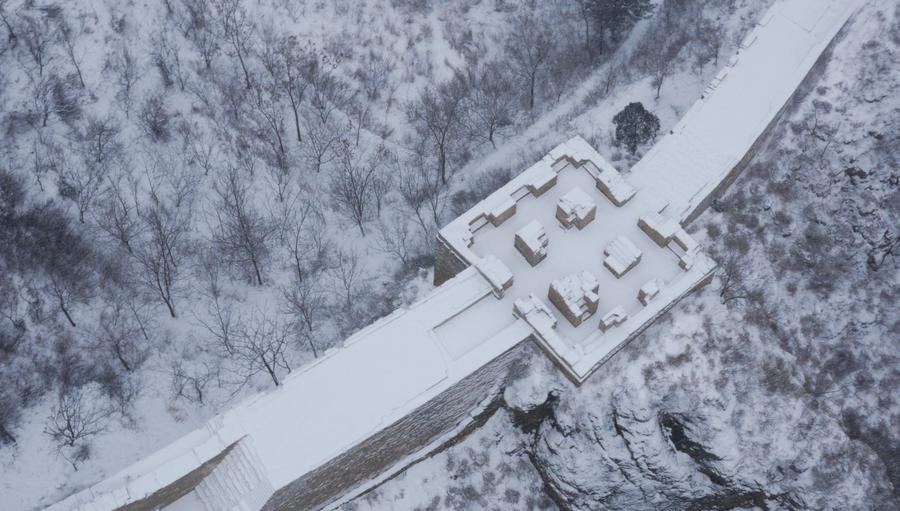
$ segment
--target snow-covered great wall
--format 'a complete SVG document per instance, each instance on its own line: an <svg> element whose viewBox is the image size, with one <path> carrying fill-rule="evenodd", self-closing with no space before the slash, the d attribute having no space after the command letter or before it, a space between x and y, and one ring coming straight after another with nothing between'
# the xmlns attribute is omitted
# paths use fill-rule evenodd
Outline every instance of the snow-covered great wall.
<svg viewBox="0 0 900 511"><path fill-rule="evenodd" d="M181 439L111 477L48 508L54 511L284 509L316 509L335 503L349 492L357 493L391 475L464 428L501 387L526 342L536 342L574 382L581 381L687 292L706 282L716 266L682 229L729 183L753 153L756 144L862 0L783 0L776 3L742 43L740 52L722 70L684 118L624 177L579 137L565 143L441 231L434 279L441 285L422 300L372 324L311 365L291 375L282 386L242 402ZM569 324L545 304L547 285L590 262L599 279L598 292L584 291L589 306L583 323ZM534 220L542 221L550 240L544 260L524 265L513 247L513 232ZM595 208L583 228L564 229L553 220L554 208L577 188ZM613 278L603 270L601 248L624 238L632 241L638 258Z"/></svg>

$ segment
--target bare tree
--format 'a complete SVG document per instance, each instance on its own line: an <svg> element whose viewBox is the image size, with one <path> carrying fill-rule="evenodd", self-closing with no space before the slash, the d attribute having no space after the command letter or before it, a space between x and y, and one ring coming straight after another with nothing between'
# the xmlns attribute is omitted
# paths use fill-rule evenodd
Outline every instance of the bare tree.
<svg viewBox="0 0 900 511"><path fill-rule="evenodd" d="M684 27L675 21L680 17L681 9L672 3L664 2L662 12L655 20L654 37L647 38L642 48L638 52L636 58L640 59L653 76L653 85L656 90L656 99L659 98L661 88L666 78L671 74L675 62L682 49L687 43L689 39Z"/></svg>
<svg viewBox="0 0 900 511"><path fill-rule="evenodd" d="M9 391L0 391L0 446L18 443L14 431L20 421L22 404L19 396L14 395L14 393Z"/></svg>
<svg viewBox="0 0 900 511"><path fill-rule="evenodd" d="M240 388L258 374L267 374L276 386L281 385L281 374L292 370L287 358L288 342L288 329L274 315L270 315L262 309L257 309L247 317L239 317L234 323L234 327L225 335L221 332L213 333L220 343L227 340L227 345L223 345L228 359L233 365L231 369L238 374L238 380L233 382ZM227 304L226 307L231 315L231 304Z"/></svg>
<svg viewBox="0 0 900 511"><path fill-rule="evenodd" d="M437 165L437 173L442 183L446 185L448 173L448 160L455 150L461 138L461 132L463 112L463 101L467 93L464 79L458 75L452 79L435 87L429 87L425 89L417 100L407 107L407 116L416 131L418 137L427 142L433 151Z"/></svg>
<svg viewBox="0 0 900 511"><path fill-rule="evenodd" d="M102 231L112 239L116 241L130 254L134 254L133 240L139 235L143 226L138 215L139 209L137 183L128 173L121 173L114 176L107 176L108 185L105 190L100 212L95 215L95 221Z"/></svg>
<svg viewBox="0 0 900 511"><path fill-rule="evenodd" d="M217 222L212 231L212 241L231 264L243 267L247 273L251 275L258 285L262 285L264 269L270 250L269 245L271 238L276 232L276 226L254 207L249 182L243 178L236 168L230 166L213 187L217 198L213 212Z"/></svg>
<svg viewBox="0 0 900 511"><path fill-rule="evenodd" d="M363 224L370 217L370 208L374 201L373 190L383 168L386 153L382 145L367 151L362 150L344 138L337 146L337 165L330 183L330 196L344 213L356 223L362 235L367 235Z"/></svg>
<svg viewBox="0 0 900 511"><path fill-rule="evenodd" d="M119 89L116 95L116 99L121 103L123 111L129 117L133 101L133 95L134 89L140 77L140 71L139 66L128 45L124 43L121 48L113 53L109 58L109 66L116 74L116 79Z"/></svg>
<svg viewBox="0 0 900 511"><path fill-rule="evenodd" d="M561 40L557 45L552 56L545 67L546 76L545 89L555 104L559 104L565 94L569 92L569 86L573 79L578 78L578 74L583 71L581 59L578 55L577 49L573 42L566 40Z"/></svg>
<svg viewBox="0 0 900 511"><path fill-rule="evenodd" d="M90 119L83 130L78 130L73 138L73 151L82 157L73 161L65 155L58 155L58 166L60 194L72 198L78 206L79 220L84 223L86 215L101 195L111 167L121 156L121 145L118 140L119 127L111 118L101 119Z"/></svg>
<svg viewBox="0 0 900 511"><path fill-rule="evenodd" d="M17 47L18 39L17 32L11 23L6 12L5 7L8 0L0 0L0 20L7 29L7 33L8 47L13 48Z"/></svg>
<svg viewBox="0 0 900 511"><path fill-rule="evenodd" d="M315 49L311 45L301 46L297 37L292 35L288 36L279 35L272 29L263 34L263 47L261 59L275 86L284 92L288 99L292 112L296 138L299 143L303 141L301 129L301 109L309 82L307 78L313 73L316 65Z"/></svg>
<svg viewBox="0 0 900 511"><path fill-rule="evenodd" d="M30 165L33 176L41 192L45 192L44 182L44 178L50 167L48 164L44 148L53 143L48 141L48 137L40 131L37 131L36 136L33 138L31 146L32 159Z"/></svg>
<svg viewBox="0 0 900 511"><path fill-rule="evenodd" d="M326 259L331 249L331 245L326 235L326 223L320 209L322 207L311 198L298 194L285 215L281 231L281 238L291 257L290 265L293 275L301 281L309 275L319 272L325 267Z"/></svg>
<svg viewBox="0 0 900 511"><path fill-rule="evenodd" d="M746 299L750 296L750 292L746 288L742 271L742 261L743 257L739 254L732 253L721 262L721 271L718 276L720 284L719 295L723 303L738 299Z"/></svg>
<svg viewBox="0 0 900 511"><path fill-rule="evenodd" d="M482 66L470 71L467 77L471 91L466 107L467 115L465 119L470 136L477 138L487 139L491 144L496 149L495 136L511 125L515 111L514 106L515 98L511 92L513 88L510 79L505 73L505 65L494 60Z"/></svg>
<svg viewBox="0 0 900 511"><path fill-rule="evenodd" d="M9 80L7 76L0 76L0 111L8 111L8 103L9 99L7 98L6 91L8 87L8 82ZM4 47L0 47L0 58L3 58L3 54L5 51Z"/></svg>
<svg viewBox="0 0 900 511"><path fill-rule="evenodd" d="M53 32L45 16L37 17L24 14L21 18L22 22L19 30L15 32L22 41L26 51L31 58L34 64L34 68L37 72L37 81L43 78L44 71L52 60L53 54L51 50L52 44L51 36Z"/></svg>
<svg viewBox="0 0 900 511"><path fill-rule="evenodd" d="M72 316L72 308L74 303L85 300L89 293L89 289L86 282L68 275L69 269L53 268L48 274L49 285L48 290L72 328L77 326Z"/></svg>
<svg viewBox="0 0 900 511"><path fill-rule="evenodd" d="M252 44L255 27L250 15L242 5L240 0L215 0L214 3L224 37L238 61L244 76L246 89L252 89L253 84L248 66L248 61L253 51Z"/></svg>
<svg viewBox="0 0 900 511"><path fill-rule="evenodd" d="M74 304L86 302L92 295L94 279L93 265L96 261L92 252L83 240L70 227L67 219L61 212L49 208L35 213L43 216L35 227L42 232L35 233L41 237L39 241L43 255L47 281L47 292L52 298L71 326L76 327L72 314Z"/></svg>
<svg viewBox="0 0 900 511"><path fill-rule="evenodd" d="M604 95L608 95L610 91L616 84L623 70L623 67L621 61L617 59L613 59L609 61L604 80Z"/></svg>
<svg viewBox="0 0 900 511"><path fill-rule="evenodd" d="M311 65L306 53L296 50L296 39L288 39L281 49L285 65L284 71L285 75L284 86L291 104L297 140L298 142L302 142L302 137L299 118L300 106L303 101L306 89L309 82L302 77L309 72L304 73Z"/></svg>
<svg viewBox="0 0 900 511"><path fill-rule="evenodd" d="M404 267L407 267L412 261L415 256L419 255L419 246L415 243L413 234L410 231L409 220L405 215L399 214L395 214L390 216L387 221L382 222L377 243L379 250L394 257L399 260Z"/></svg>
<svg viewBox="0 0 900 511"><path fill-rule="evenodd" d="M655 98L659 100L662 85L667 77L671 74L675 58L680 50L679 46L668 41L663 37L649 39L651 42L647 51L648 60L653 76L653 85L656 90L656 94Z"/></svg>
<svg viewBox="0 0 900 511"><path fill-rule="evenodd" d="M359 66L354 74L361 82L364 90L369 101L376 101L381 95L382 89L389 86L391 72L396 68L396 63L389 57L370 49L368 53L365 57L365 62Z"/></svg>
<svg viewBox="0 0 900 511"><path fill-rule="evenodd" d="M94 161L87 161L82 164L76 161L66 163L60 170L59 178L57 183L61 195L73 199L78 209L79 222L84 223L87 214L92 208L96 200L101 194L108 170L108 166L104 163L98 163Z"/></svg>
<svg viewBox="0 0 900 511"><path fill-rule="evenodd" d="M252 106L251 112L247 117L254 123L255 127L254 131L257 138L269 148L267 161L269 165L276 168L283 174L289 174L289 157L285 140L286 135L283 114L284 108L279 98L277 89L263 90L262 84L254 88L254 101L250 102Z"/></svg>
<svg viewBox="0 0 900 511"><path fill-rule="evenodd" d="M24 338L27 327L24 311L22 310L24 286L16 282L11 275L2 274L0 278L0 314L8 323L8 328L0 327L0 340L1 338L0 351L11 352L16 349L20 341Z"/></svg>
<svg viewBox="0 0 900 511"><path fill-rule="evenodd" d="M239 136L234 144L233 151L236 165L248 176L255 176L255 172L257 164L257 159L258 151L251 143Z"/></svg>
<svg viewBox="0 0 900 511"><path fill-rule="evenodd" d="M143 389L143 382L139 373L124 373L105 364L97 382L102 386L102 391L108 398L111 409L122 419L126 426L133 428L137 427L138 423L132 412L135 401Z"/></svg>
<svg viewBox="0 0 900 511"><path fill-rule="evenodd" d="M55 113L56 109L53 98L53 93L56 81L55 77L46 77L34 82L32 88L32 92L30 100L31 113L32 113L30 121L34 128L38 128L37 121L40 120L40 127L47 127L51 114Z"/></svg>
<svg viewBox="0 0 900 511"><path fill-rule="evenodd" d="M296 276L292 279L291 285L282 287L281 292L285 303L284 312L291 315L295 318L295 324L305 336L315 358L318 358L318 349L314 341L314 333L319 319L328 306L326 295L321 283L321 278L319 273L306 274L303 278Z"/></svg>
<svg viewBox="0 0 900 511"><path fill-rule="evenodd" d="M91 247L78 231L72 228L69 215L51 202L35 204L14 216L6 216L0 224L12 226L16 231L16 243L9 249L7 261L14 264L9 269L21 268L36 272L35 277L44 286L39 286L49 299L57 305L70 324L75 326L72 313L74 305L89 299L96 284L96 269L106 262ZM40 300L37 296L31 302Z"/></svg>
<svg viewBox="0 0 900 511"><path fill-rule="evenodd" d="M343 303L345 317L350 317L355 309L354 304L361 293L365 284L364 269L357 251L352 250L338 250L334 264L329 270L333 292Z"/></svg>
<svg viewBox="0 0 900 511"><path fill-rule="evenodd" d="M73 80L73 76L60 76L54 74L50 75L52 86L52 97L54 113L64 122L70 127L74 126L75 122L81 118L82 110L81 100L82 96L77 85Z"/></svg>
<svg viewBox="0 0 900 511"><path fill-rule="evenodd" d="M339 128L335 120L327 116L323 122L320 117L302 117L301 122L304 126L304 130L307 134L306 141L302 149L304 157L318 174L321 170L323 165L330 163L334 158L334 153L333 148L340 138Z"/></svg>
<svg viewBox="0 0 900 511"><path fill-rule="evenodd" d="M132 290L126 287L121 290L119 299L124 305L128 318L128 323L134 326L136 332L140 334L146 344L150 346L154 344L154 338L150 333L155 330L155 319L147 312L148 304L140 295L133 294Z"/></svg>
<svg viewBox="0 0 900 511"><path fill-rule="evenodd" d="M538 19L535 12L531 10L515 17L508 33L505 45L506 51L515 72L525 84L529 110L533 109L535 104L535 91L539 75L545 66L554 48L555 42L551 28L543 19Z"/></svg>
<svg viewBox="0 0 900 511"><path fill-rule="evenodd" d="M182 272L183 261L189 251L189 236L191 225L194 184L186 180L170 180L171 187L167 197L163 197L160 184L151 177L148 204L143 205L139 213L144 226L141 243L134 250L135 258L142 270L140 277L144 285L158 294L166 306L171 316L176 317L175 297Z"/></svg>
<svg viewBox="0 0 900 511"><path fill-rule="evenodd" d="M426 165L421 162L423 158L422 152L414 150L407 158L395 157L391 159L392 173L396 176L399 190L403 203L413 215L422 231L423 239L429 240L433 239L445 208L447 191L446 187L442 186L438 177L426 171Z"/></svg>
<svg viewBox="0 0 900 511"><path fill-rule="evenodd" d="M309 83L311 92L309 102L320 122L324 124L331 120L334 112L343 109L349 100L353 97L353 93L348 84L335 73L337 62L325 54L318 54L315 59L306 64L300 70L304 73L300 75Z"/></svg>
<svg viewBox="0 0 900 511"><path fill-rule="evenodd" d="M291 367L287 359L288 337L288 329L274 317L270 317L258 310L246 323L246 328L242 329L236 344L236 350L237 358L243 362L244 371L248 378L253 374L264 371L278 387L281 383L279 375L282 371L291 372Z"/></svg>
<svg viewBox="0 0 900 511"><path fill-rule="evenodd" d="M162 93L150 95L146 98L141 106L138 118L138 123L145 133L152 141L165 143L169 141L171 136L170 125L171 116L166 107L166 98Z"/></svg>
<svg viewBox="0 0 900 511"><path fill-rule="evenodd" d="M120 127L113 117L97 118L92 117L88 121L84 129L78 136L79 145L85 161L100 164L109 163L120 155L122 148L122 144L120 140Z"/></svg>
<svg viewBox="0 0 900 511"><path fill-rule="evenodd" d="M370 129L372 124L371 115L371 107L369 102L365 101L361 101L349 100L346 105L346 109L345 114L347 115L350 129L353 133L354 140L354 145L359 146L363 130Z"/></svg>
<svg viewBox="0 0 900 511"><path fill-rule="evenodd" d="M718 62L722 46L725 39L725 23L720 19L712 19L699 15L693 24L693 32L690 37L690 46L695 56L695 60L694 64L698 74L702 72L704 66L711 60L714 66L718 66Z"/></svg>
<svg viewBox="0 0 900 511"><path fill-rule="evenodd" d="M184 158L187 165L196 167L203 172L203 176L208 176L211 170L217 167L219 163L220 151L219 143L216 139L214 134L212 134L207 130L201 128L196 122L192 123L183 122L178 125L177 131L182 139L182 146L184 149Z"/></svg>
<svg viewBox="0 0 900 511"><path fill-rule="evenodd" d="M76 46L76 39L78 35L68 21L68 16L60 16L57 20L57 31L65 52L76 71L81 88L85 88L85 83L80 64L82 57L77 55Z"/></svg>
<svg viewBox="0 0 900 511"><path fill-rule="evenodd" d="M82 386L63 389L59 393L56 405L53 408L45 426L45 431L57 444L59 451L73 466L76 471L79 464L88 458L89 450L89 439L105 430L112 414L112 410L104 399L96 383Z"/></svg>
<svg viewBox="0 0 900 511"><path fill-rule="evenodd" d="M167 30L164 28L151 36L151 42L152 48L151 55L165 86L169 88L176 80L181 91L185 91L187 80L187 74L182 63L179 45L173 41Z"/></svg>
<svg viewBox="0 0 900 511"><path fill-rule="evenodd" d="M180 0L188 16L182 17L186 22L182 28L186 38L192 42L195 48L200 55L204 66L202 70L209 71L212 67L213 62L221 50L220 43L222 36L218 29L220 25L213 23L213 11L210 0Z"/></svg>
<svg viewBox="0 0 900 511"><path fill-rule="evenodd" d="M235 312L232 297L221 292L216 282L210 282L211 286L206 293L209 300L205 317L194 313L195 318L213 337L216 345L228 355L234 354L234 337L240 326L240 319Z"/></svg>
<svg viewBox="0 0 900 511"><path fill-rule="evenodd" d="M592 8L595 0L575 0L578 7L578 12L581 17L584 28L584 44L587 57L588 63L593 63L594 59L594 41L597 37L597 34L592 34L591 29L595 21ZM602 43L599 49L602 49ZM602 41L602 33L600 37Z"/></svg>
<svg viewBox="0 0 900 511"><path fill-rule="evenodd" d="M136 320L136 311L129 310L123 297L113 296L110 301L100 315L99 321L93 333L96 349L112 356L118 361L126 372L131 373L145 361L149 355L149 346L147 340L141 337L148 334Z"/></svg>
<svg viewBox="0 0 900 511"><path fill-rule="evenodd" d="M175 396L182 398L192 403L204 404L206 390L210 382L214 379L216 371L209 363L203 362L191 364L186 363L184 360L179 359L172 362L172 389Z"/></svg>
<svg viewBox="0 0 900 511"><path fill-rule="evenodd" d="M291 198L294 181L289 167L283 167L267 163L265 167L267 171L268 181L274 191L276 200L282 205Z"/></svg>
<svg viewBox="0 0 900 511"><path fill-rule="evenodd" d="M395 178L386 164L389 158L385 150L383 157L383 163L375 173L371 187L376 216L380 216L385 203L390 203L392 200L389 194L395 189Z"/></svg>

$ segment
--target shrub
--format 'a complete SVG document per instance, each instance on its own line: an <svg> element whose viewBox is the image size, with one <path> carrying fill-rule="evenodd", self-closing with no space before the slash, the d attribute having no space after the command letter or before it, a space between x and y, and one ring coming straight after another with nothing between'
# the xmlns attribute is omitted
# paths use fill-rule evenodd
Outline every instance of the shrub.
<svg viewBox="0 0 900 511"><path fill-rule="evenodd" d="M654 114L646 110L641 102L632 102L612 118L615 126L615 135L617 144L624 144L633 156L636 152L638 146L647 142L655 137L660 127L659 120Z"/></svg>
<svg viewBox="0 0 900 511"><path fill-rule="evenodd" d="M166 109L164 97L160 95L152 95L144 103L139 114L139 118L141 125L148 136L155 142L167 142L170 137L170 114Z"/></svg>

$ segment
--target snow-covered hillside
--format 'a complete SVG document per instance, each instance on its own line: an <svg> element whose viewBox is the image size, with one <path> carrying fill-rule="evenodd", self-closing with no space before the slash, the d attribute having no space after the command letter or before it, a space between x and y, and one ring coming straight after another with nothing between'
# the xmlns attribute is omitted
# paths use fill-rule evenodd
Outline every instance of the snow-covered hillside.
<svg viewBox="0 0 900 511"><path fill-rule="evenodd" d="M612 117L631 102L642 102L668 131L694 101L773 0L652 1L528 0L0 0L0 509L18 511L41 508L106 477L170 442L246 395L274 386L361 327L429 290L434 235L440 227L571 135L582 135L624 172L648 149L631 154L616 141ZM898 15L890 1L874 0L859 14L741 180L692 228L725 267L718 282L645 333L581 388L574 388L538 355L494 417L468 438L353 502L346 509L539 509L764 507L889 509L896 506L898 366L897 273ZM633 11L592 11L590 7L618 3L644 7Z"/></svg>
<svg viewBox="0 0 900 511"><path fill-rule="evenodd" d="M897 255L898 176L900 17L891 2L871 2L857 15L816 69L742 177L692 228L723 265L715 284L682 302L678 310L656 324L581 387L576 389L539 355L523 379L506 391L504 405L481 431L349 504L344 509L484 509L537 508L549 498L560 509L896 509L900 506L897 437L900 346ZM522 485L510 485L509 471Z"/></svg>

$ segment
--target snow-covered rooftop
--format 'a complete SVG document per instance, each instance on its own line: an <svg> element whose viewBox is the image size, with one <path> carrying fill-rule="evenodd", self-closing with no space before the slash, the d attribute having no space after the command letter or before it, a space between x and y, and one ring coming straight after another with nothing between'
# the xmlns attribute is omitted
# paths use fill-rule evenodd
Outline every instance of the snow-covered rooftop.
<svg viewBox="0 0 900 511"><path fill-rule="evenodd" d="M579 187L575 187L560 197L557 202L558 213L557 216L565 227L577 226L580 229L592 220L593 216L596 211L596 204L591 196Z"/></svg>
<svg viewBox="0 0 900 511"><path fill-rule="evenodd" d="M642 253L632 241L628 237L623 235L616 238L607 246L604 252L607 256L604 260L604 264L618 279L635 266L641 259Z"/></svg>
<svg viewBox="0 0 900 511"><path fill-rule="evenodd" d="M674 219L669 223L657 213L666 206L658 197L631 186L627 177L621 175L581 138L576 137L556 148L548 155L443 229L440 236L460 257L476 267L500 263L511 272L512 282L499 299L512 311L516 303L553 316L553 335L534 327L548 351L559 356L561 365L575 381L581 381L613 350L681 296L704 280L714 268L713 262L700 251L696 243ZM547 237L546 256L533 266L515 246L516 235L533 229L535 221L542 226ZM579 288L568 284L577 275L589 275L598 288L589 312L583 307L584 293L563 293L554 301L550 297L551 284L561 291ZM650 281L657 281L672 289L646 307L638 298L640 288ZM651 218L671 230L660 243L641 229L640 219ZM514 213L498 224L489 220L494 204L515 201ZM558 211L568 214L596 215L595 221L584 223L582 229L566 227ZM628 199L615 201L608 195L608 186L597 179L600 174L629 192ZM675 242L676 232L692 247L691 257L700 264L687 268L681 263L687 251ZM537 178L550 186L531 186ZM536 318L527 314L519 314L530 323Z"/></svg>
<svg viewBox="0 0 900 511"><path fill-rule="evenodd" d="M549 239L543 226L539 221L533 220L515 233L516 238L515 241L516 247L533 267L546 257L549 243Z"/></svg>
<svg viewBox="0 0 900 511"><path fill-rule="evenodd" d="M536 252L544 248L549 244L549 240L546 235L544 228L536 219L527 224L515 234L522 239L526 246L531 250Z"/></svg>
<svg viewBox="0 0 900 511"><path fill-rule="evenodd" d="M548 296L560 312L576 326L595 312L599 299L598 291L600 287L595 276L590 271L583 270L567 275L550 283Z"/></svg>

